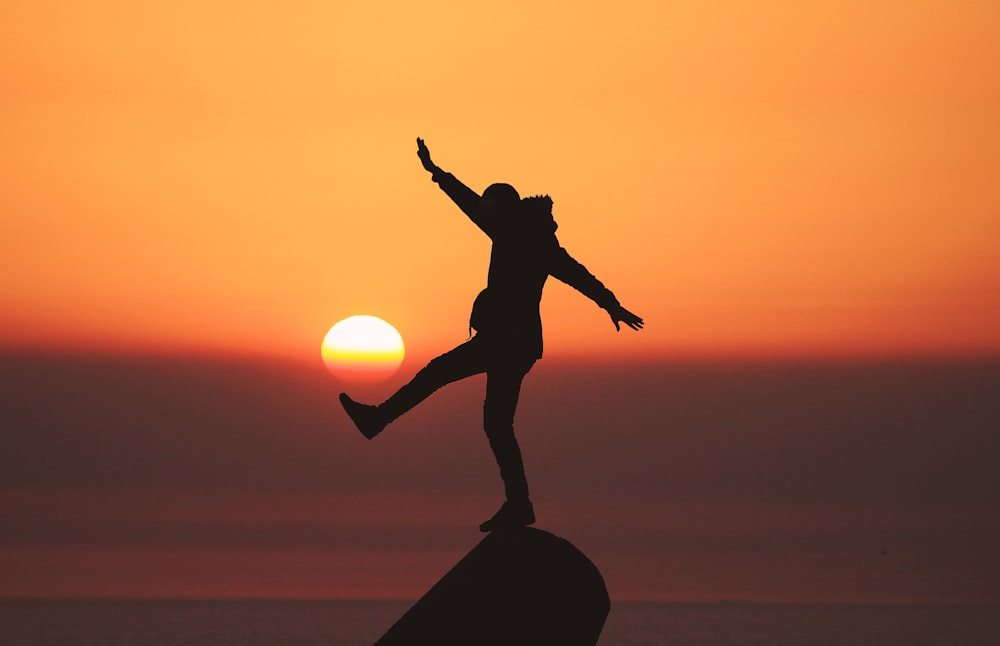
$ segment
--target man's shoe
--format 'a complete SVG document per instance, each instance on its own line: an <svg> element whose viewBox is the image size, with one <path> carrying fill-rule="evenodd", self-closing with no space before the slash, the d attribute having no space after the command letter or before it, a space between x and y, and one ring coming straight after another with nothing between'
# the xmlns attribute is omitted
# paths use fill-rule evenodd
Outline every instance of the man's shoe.
<svg viewBox="0 0 1000 646"><path fill-rule="evenodd" d="M522 501L506 501L494 516L480 525L480 531L486 532L523 527L535 523L535 517L531 501L526 499Z"/></svg>
<svg viewBox="0 0 1000 646"><path fill-rule="evenodd" d="M384 429L387 424L384 420L377 406L362 404L354 401L345 393L341 393L339 397L341 403L348 415L362 434L369 439L373 438Z"/></svg>

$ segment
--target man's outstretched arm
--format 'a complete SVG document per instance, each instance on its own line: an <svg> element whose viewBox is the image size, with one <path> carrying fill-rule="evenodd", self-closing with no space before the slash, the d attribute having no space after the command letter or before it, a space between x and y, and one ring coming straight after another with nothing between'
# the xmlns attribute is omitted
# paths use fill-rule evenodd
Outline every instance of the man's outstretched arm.
<svg viewBox="0 0 1000 646"><path fill-rule="evenodd" d="M417 154L425 170L431 173L432 179L479 228L488 233L484 223L480 221L478 215L480 195L465 185L454 176L434 164L431 160L429 151L421 137L417 139L418 150Z"/></svg>
<svg viewBox="0 0 1000 646"><path fill-rule="evenodd" d="M613 293L581 264L570 256L563 247L559 247L554 255L549 274L573 287L592 300L607 311L616 329L620 331L622 322L633 330L641 330L645 322L642 318L622 307Z"/></svg>

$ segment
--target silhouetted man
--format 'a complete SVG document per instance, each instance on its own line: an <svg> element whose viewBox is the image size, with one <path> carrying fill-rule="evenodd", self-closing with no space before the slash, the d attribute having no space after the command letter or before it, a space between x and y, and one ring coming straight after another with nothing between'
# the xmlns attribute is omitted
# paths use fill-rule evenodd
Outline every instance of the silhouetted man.
<svg viewBox="0 0 1000 646"><path fill-rule="evenodd" d="M552 201L547 195L522 199L509 184L492 184L480 195L434 164L422 139L417 139L419 159L434 181L493 242L487 285L474 301L469 326L477 332L468 341L429 362L415 377L379 406L359 404L343 393L339 397L346 411L363 435L370 439L441 386L485 371L487 380L484 408L484 428L504 481L506 500L496 514L479 527L484 532L533 524L535 520L521 455L513 430L513 420L523 378L542 355L542 330L539 309L544 283L550 275L574 287L607 311L617 330L622 323L635 330L642 329L643 319L623 308L613 294L560 246L555 234L557 226L552 216Z"/></svg>

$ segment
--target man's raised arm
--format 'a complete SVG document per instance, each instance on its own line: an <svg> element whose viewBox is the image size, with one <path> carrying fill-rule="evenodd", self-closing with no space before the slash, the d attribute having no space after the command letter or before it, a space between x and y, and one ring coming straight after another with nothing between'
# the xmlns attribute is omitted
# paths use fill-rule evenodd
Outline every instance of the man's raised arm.
<svg viewBox="0 0 1000 646"><path fill-rule="evenodd" d="M421 138L417 138L418 149L417 154L425 170L431 173L432 179L473 222L482 229L486 230L478 218L480 195L465 185L453 175L443 170L431 161L429 150Z"/></svg>

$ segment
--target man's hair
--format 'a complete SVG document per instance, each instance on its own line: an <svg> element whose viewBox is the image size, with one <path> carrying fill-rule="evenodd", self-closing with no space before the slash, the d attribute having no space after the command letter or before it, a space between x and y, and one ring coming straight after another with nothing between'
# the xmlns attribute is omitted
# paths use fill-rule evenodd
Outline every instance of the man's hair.
<svg viewBox="0 0 1000 646"><path fill-rule="evenodd" d="M484 198L488 196L495 201L502 207L512 207L520 202L520 196L514 187L505 183L494 183L487 188L483 194Z"/></svg>

